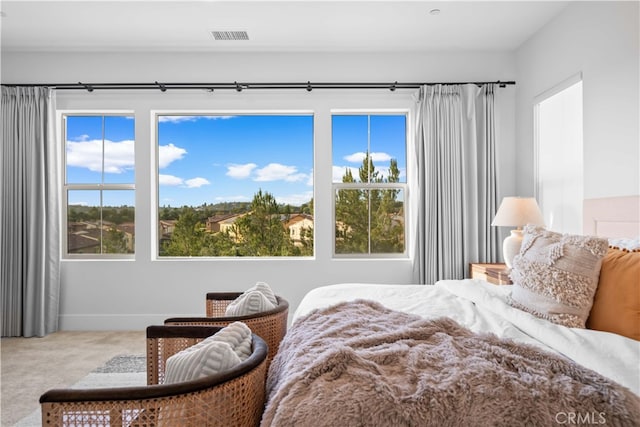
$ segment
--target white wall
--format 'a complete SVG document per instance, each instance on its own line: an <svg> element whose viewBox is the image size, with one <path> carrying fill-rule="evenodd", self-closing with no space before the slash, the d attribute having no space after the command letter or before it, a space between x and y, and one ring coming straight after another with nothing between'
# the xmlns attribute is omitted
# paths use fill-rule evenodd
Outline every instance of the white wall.
<svg viewBox="0 0 640 427"><path fill-rule="evenodd" d="M380 260L331 260L331 199L330 108L411 108L411 91L339 92L316 92L218 92L211 94L202 92L132 93L100 92L60 92L57 105L61 109L127 109L136 111L136 261L87 261L67 260L62 262L61 329L139 329L170 316L204 314L204 293L211 291L242 291L259 279L270 283L277 293L289 300L293 311L306 291L318 286L340 282L411 283L412 264L410 259ZM315 173L316 243L316 259L302 260L271 259L235 260L151 260L152 170L149 160L152 150L150 109L178 109L312 109L316 111ZM514 55L508 53L358 54L288 54L126 53L20 53L2 52L2 80L6 83L51 82L160 82L305 81L448 81L513 80L515 75ZM513 107L515 103L515 88L509 87L499 90L497 116L501 118L500 179L505 194L512 192L515 184Z"/></svg>
<svg viewBox="0 0 640 427"><path fill-rule="evenodd" d="M584 198L591 198L640 194L639 76L640 70L639 3L635 1L624 2L570 2L565 10L520 47L516 53L517 77L517 110L516 125L517 145L518 195L534 195L533 152L533 106L535 97L581 71L583 77L584 123Z"/></svg>

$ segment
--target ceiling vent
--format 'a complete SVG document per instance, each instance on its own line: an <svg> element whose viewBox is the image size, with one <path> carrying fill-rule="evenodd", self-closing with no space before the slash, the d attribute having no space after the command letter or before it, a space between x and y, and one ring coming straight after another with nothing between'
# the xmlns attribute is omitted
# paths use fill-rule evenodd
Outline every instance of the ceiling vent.
<svg viewBox="0 0 640 427"><path fill-rule="evenodd" d="M210 31L215 40L220 41L230 41L249 40L248 33L245 31Z"/></svg>

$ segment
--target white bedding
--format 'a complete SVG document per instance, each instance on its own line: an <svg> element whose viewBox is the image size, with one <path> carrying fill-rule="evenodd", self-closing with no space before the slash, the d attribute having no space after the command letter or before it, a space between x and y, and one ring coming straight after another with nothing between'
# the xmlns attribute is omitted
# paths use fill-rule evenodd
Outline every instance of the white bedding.
<svg viewBox="0 0 640 427"><path fill-rule="evenodd" d="M614 380L640 395L640 342L611 333L582 329L564 327L536 317L507 305L507 297L510 291L509 286L496 286L480 280L451 280L438 282L433 286L415 285L339 284L317 288L309 292L303 299L293 315L293 322L317 308L327 307L339 302L360 299L369 299L380 303L391 309L415 314L428 318L447 316L476 332L491 332L499 336L535 345L544 349L565 355L582 365Z"/></svg>

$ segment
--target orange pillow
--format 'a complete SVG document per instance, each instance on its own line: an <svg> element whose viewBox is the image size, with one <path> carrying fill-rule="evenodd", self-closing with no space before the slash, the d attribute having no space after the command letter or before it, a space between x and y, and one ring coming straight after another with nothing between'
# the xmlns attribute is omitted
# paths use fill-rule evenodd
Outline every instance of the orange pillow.
<svg viewBox="0 0 640 427"><path fill-rule="evenodd" d="M640 341L640 251L631 251L610 247L607 254L603 259L598 284L589 318L586 323L586 328L616 333Z"/></svg>

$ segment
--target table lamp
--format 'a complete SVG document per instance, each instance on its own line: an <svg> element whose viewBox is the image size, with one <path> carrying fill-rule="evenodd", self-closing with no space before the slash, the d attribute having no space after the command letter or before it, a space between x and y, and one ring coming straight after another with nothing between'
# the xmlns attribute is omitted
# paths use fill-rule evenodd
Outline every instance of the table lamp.
<svg viewBox="0 0 640 427"><path fill-rule="evenodd" d="M544 220L535 198L529 197L504 197L491 224L493 226L505 226L516 227L516 229L511 231L509 236L503 241L503 255L506 266L510 269L512 265L513 258L519 253L523 237L522 232L522 227L527 224L544 225Z"/></svg>

